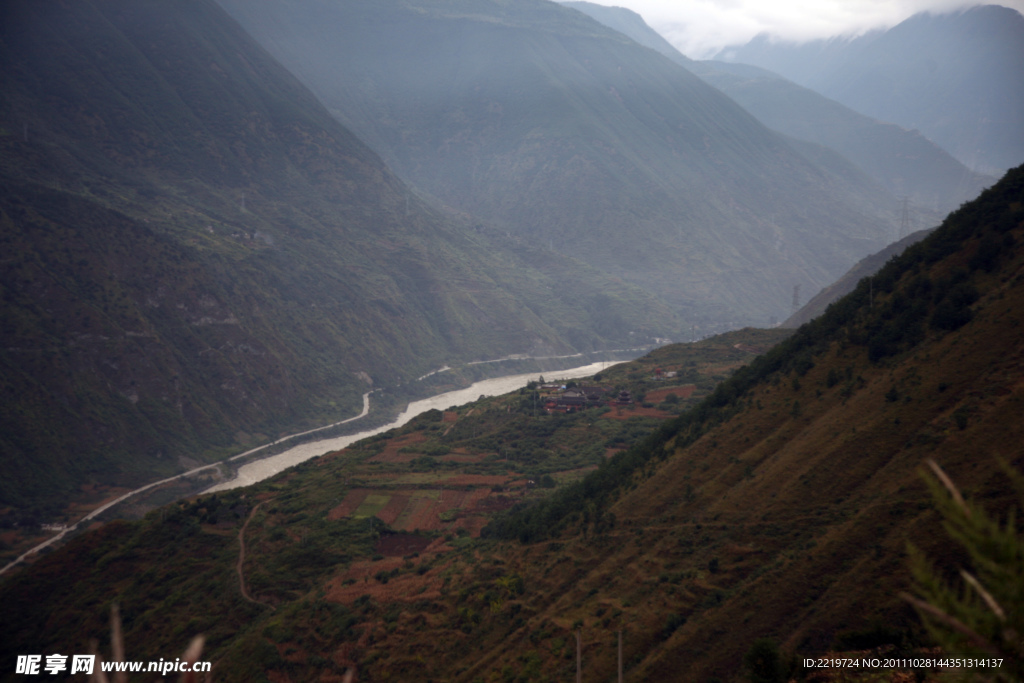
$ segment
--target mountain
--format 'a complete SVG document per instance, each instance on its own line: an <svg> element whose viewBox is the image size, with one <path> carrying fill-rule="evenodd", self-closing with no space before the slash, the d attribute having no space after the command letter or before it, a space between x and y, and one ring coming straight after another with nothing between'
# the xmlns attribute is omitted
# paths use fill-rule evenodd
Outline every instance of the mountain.
<svg viewBox="0 0 1024 683"><path fill-rule="evenodd" d="M579 11L593 18L602 24L627 36L639 44L663 54L682 66L689 68L697 63L681 53L659 33L650 27L639 13L624 7L602 5L582 0L560 0L559 4Z"/></svg>
<svg viewBox="0 0 1024 683"><path fill-rule="evenodd" d="M481 224L436 208L400 182L371 150L334 119L310 92L213 3L99 0L68 3L7 2L0 11L0 234L4 256L0 263L0 389L5 407L0 420L0 446L7 472L0 482L0 506L13 506L38 521L61 509L84 488L133 486L301 428L331 422L358 413L363 391L405 383L447 363L522 354L541 355L633 346L671 335L680 328L671 311L642 292L579 263L484 234Z"/></svg>
<svg viewBox="0 0 1024 683"><path fill-rule="evenodd" d="M744 46L725 49L717 58L759 66L777 73L868 116L919 131L974 170L995 175L1024 161L1024 87L1019 76L1024 70L1024 16L1010 8L988 5L948 14L918 14L888 30L872 32L854 39L837 38L794 45L760 36Z"/></svg>
<svg viewBox="0 0 1024 683"><path fill-rule="evenodd" d="M767 126L780 132L834 149L896 196L908 198L917 208L919 222L938 223L945 214L978 195L981 190L994 182L993 177L972 171L917 130L909 130L894 124L872 119L770 72L746 65L717 62L696 62L694 72L733 98Z"/></svg>
<svg viewBox="0 0 1024 683"><path fill-rule="evenodd" d="M794 283L815 288L833 280L861 256L883 246L891 234L896 207L892 198L863 174L839 175L812 162L722 94L672 62L571 9L543 0L454 2L446 0L322 3L300 0L261 2L223 0L222 5L262 44L309 86L334 114L379 153L401 177L449 205L493 222L498 228L532 244L581 259L618 278L639 285L674 306L687 320L719 327L749 321L765 321L785 311Z"/></svg>
<svg viewBox="0 0 1024 683"><path fill-rule="evenodd" d="M871 118L769 71L746 64L718 61L697 61L688 59L645 23L639 15L625 8L600 6L587 2L565 2L566 6L579 10L638 42L663 54L728 95L769 128L799 139L825 146L841 154L894 195L908 198L917 208L919 224L937 224L945 214L974 197L996 179L973 172L919 132Z"/></svg>
<svg viewBox="0 0 1024 683"><path fill-rule="evenodd" d="M581 619L605 644L620 623L632 633L632 676L642 680L661 680L685 667L692 680L739 678L741 661L759 639L769 638L795 659L831 652L907 652L928 643L915 614L897 594L910 588L905 549L910 540L951 572L970 563L945 536L919 472L926 458L934 458L968 496L1002 519L1014 502L1013 487L998 462L1001 457L1019 472L1024 463L1015 444L1023 427L1014 417L1023 398L1020 306L1024 297L1024 282L1016 275L1024 261L1024 165L952 215L937 230L888 262L876 275L721 385L707 401L663 428L633 452L614 457L583 482L492 526L491 535L530 543L513 556L522 563L543 557L548 538L562 547L558 557L531 565L529 576L543 582L548 596L564 596L539 608L532 621ZM601 672L613 671L613 651L593 647ZM604 624L596 611L602 608L630 615ZM556 558L577 569L571 575L554 573ZM495 655L488 663L498 668L512 659Z"/></svg>
<svg viewBox="0 0 1024 683"><path fill-rule="evenodd" d="M108 605L119 601L130 656L153 659L183 649L192 636L203 632L218 680L340 678L353 668L360 680L564 680L575 670L577 633L586 678L614 679L619 631L623 633L623 669L633 680L744 680L746 654L768 650L786 669L773 676L940 681L937 669L920 665L800 672L805 658L918 659L937 656L916 614L898 595L911 585L905 546L911 540L953 577L973 562L947 538L919 470L927 457L935 459L971 500L1005 520L1015 494L997 456L1020 472L1023 425L1017 418L1024 395L1024 278L1024 167L1019 167L905 251L820 316L778 342L779 331L745 330L695 345L674 345L597 375L582 393L610 392L617 400L571 412L537 410L561 390L538 386L421 416L405 427L313 460L251 488L178 502L137 522L114 522L78 538L0 585L5 654L75 651L109 632ZM702 389L706 398L675 415L675 407Z"/></svg>
<svg viewBox="0 0 1024 683"><path fill-rule="evenodd" d="M928 229L915 232L890 245L881 251L864 258L856 264L845 274L834 283L823 289L782 323L780 327L795 329L824 313L829 305L853 291L863 279L873 276L892 258L899 255L907 248L929 235L935 229Z"/></svg>

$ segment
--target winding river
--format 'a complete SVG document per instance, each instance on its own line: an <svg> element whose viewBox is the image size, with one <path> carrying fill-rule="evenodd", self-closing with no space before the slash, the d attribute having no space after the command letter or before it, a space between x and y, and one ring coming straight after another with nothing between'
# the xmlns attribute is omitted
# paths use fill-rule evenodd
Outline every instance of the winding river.
<svg viewBox="0 0 1024 683"><path fill-rule="evenodd" d="M441 410L471 402L482 396L495 396L514 391L539 378L542 373L527 373L483 380L464 389L448 392L413 402L391 423L355 434L304 443L279 454L246 464L239 468L236 478L210 488L206 492L223 491L256 483L310 458L343 448L361 439L404 425L419 414L435 408ZM171 481L217 467L219 463L212 463L147 485L127 493L103 505L49 539L27 551L16 559L0 569L1 576L29 556L55 543L86 522L135 495ZM591 376L616 363L612 362L597 362L585 366L546 372L549 379L570 379ZM363 395L363 410L359 415L330 425L287 436L228 459L236 460L275 444L361 418L369 412L369 393Z"/></svg>
<svg viewBox="0 0 1024 683"><path fill-rule="evenodd" d="M344 448L359 440L402 426L418 415L432 409L444 410L476 400L482 396L494 396L514 391L546 374L549 379L572 379L594 375L613 363L607 362L598 362L587 365L563 370L505 376L479 381L464 389L448 392L413 402L391 423L359 433L304 443L279 454L246 464L239 468L236 478L209 488L207 492L223 491L256 483L313 457ZM369 394L364 397L364 404L368 398Z"/></svg>

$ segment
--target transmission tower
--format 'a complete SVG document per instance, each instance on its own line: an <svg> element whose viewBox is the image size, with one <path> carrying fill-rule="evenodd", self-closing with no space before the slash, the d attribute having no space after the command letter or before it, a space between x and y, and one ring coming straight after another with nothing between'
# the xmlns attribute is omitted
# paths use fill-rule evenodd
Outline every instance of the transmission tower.
<svg viewBox="0 0 1024 683"><path fill-rule="evenodd" d="M901 213L899 234L897 239L901 239L910 234L909 197L903 197L901 201Z"/></svg>
<svg viewBox="0 0 1024 683"><path fill-rule="evenodd" d="M798 284L793 286L792 305L792 313L796 313L800 307L800 284Z"/></svg>

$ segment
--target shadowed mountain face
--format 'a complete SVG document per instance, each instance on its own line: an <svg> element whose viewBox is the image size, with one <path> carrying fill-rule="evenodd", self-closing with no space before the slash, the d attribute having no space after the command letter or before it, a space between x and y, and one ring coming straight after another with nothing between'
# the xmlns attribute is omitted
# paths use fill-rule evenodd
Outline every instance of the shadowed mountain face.
<svg viewBox="0 0 1024 683"><path fill-rule="evenodd" d="M1013 9L990 5L946 15L918 14L885 32L874 32L853 40L815 41L798 45L773 42L763 36L741 47L726 49L718 57L769 69L871 117L919 130L974 170L997 174L1024 161L1024 78L1024 17Z"/></svg>
<svg viewBox="0 0 1024 683"><path fill-rule="evenodd" d="M744 64L716 61L696 61L688 59L645 23L639 15L625 8L607 7L587 2L568 2L564 4L587 14L638 42L663 54L728 95L769 128L796 138L828 147L844 156L895 196L908 198L915 207L916 226L930 226L939 222L944 215L975 196L996 179L973 172L919 132L873 119L764 69Z"/></svg>
<svg viewBox="0 0 1024 683"><path fill-rule="evenodd" d="M627 681L747 680L743 662L760 639L772 639L793 671L770 670L768 680L797 680L802 658L924 659L938 655L914 610L898 594L913 589L906 549L911 541L953 577L980 564L948 537L919 471L926 458L937 460L968 498L1002 521L1015 503L1014 485L996 458L1022 471L1024 379L1024 170L1021 166L960 210L821 315L757 357L779 335L741 331L692 345L665 348L593 379L607 388L629 385L654 401L704 385L710 394L676 416L653 407L609 405L550 415L530 409L537 397L530 389L423 416L406 426L312 461L247 489L181 501L137 522L115 522L78 538L0 585L0 624L9 636L0 642L0 656L11 662L19 653L77 651L110 629L105 606L119 601L133 657L156 660L203 632L217 681L342 678L349 669L362 680L567 680L572 674L579 632L586 680L616 680L619 632ZM900 666L854 670L852 680L910 680L916 672ZM537 489L524 485L530 471L549 473ZM1010 605L1016 583L1006 580L998 602ZM930 681L946 673L918 666Z"/></svg>
<svg viewBox="0 0 1024 683"><path fill-rule="evenodd" d="M613 347L673 334L678 328L670 311L651 297L582 265L483 236L466 222L429 206L401 183L371 150L333 119L312 94L261 48L213 2L98 1L66 2L5 2L0 9L0 216L2 319L0 349L0 445L7 473L0 482L0 504L55 503L84 483L132 485L279 434L356 414L369 387L403 383L449 362Z"/></svg>
<svg viewBox="0 0 1024 683"><path fill-rule="evenodd" d="M378 151L401 176L451 205L486 218L518 238L583 260L659 295L693 319L717 321L763 321L785 312L794 283L814 289L834 279L859 257L883 244L892 233L893 200L861 174L842 175L813 163L723 95L668 60L568 8L539 0L511 3L432 0L334 3L222 1L222 5L320 97L334 114Z"/></svg>

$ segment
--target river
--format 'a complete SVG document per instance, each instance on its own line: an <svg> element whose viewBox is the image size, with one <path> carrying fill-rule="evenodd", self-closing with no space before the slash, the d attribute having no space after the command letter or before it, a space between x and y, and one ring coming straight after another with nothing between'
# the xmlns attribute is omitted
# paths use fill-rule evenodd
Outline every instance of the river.
<svg viewBox="0 0 1024 683"><path fill-rule="evenodd" d="M443 410L477 400L480 396L496 396L514 391L537 379L542 375L547 375L547 380L572 379L594 375L614 363L608 362L598 362L584 366L562 370L506 376L479 381L464 389L448 392L413 402L391 423L355 434L313 441L301 444L279 454L246 464L239 468L236 478L209 488L207 492L223 491L256 483L313 457L342 449L357 441L404 425L417 416L431 409Z"/></svg>
<svg viewBox="0 0 1024 683"><path fill-rule="evenodd" d="M339 450L361 439L404 425L417 415L432 409L442 410L476 400L481 396L495 396L514 391L539 378L542 373L527 373L483 380L464 389L448 392L413 402L392 423L355 434L304 443L279 454L249 463L240 467L236 478L210 488L207 492L228 490L256 483L301 462L328 452ZM27 551L0 570L0 576L17 565L30 555L54 544L86 522L135 495L163 484L218 466L216 462L152 483L129 492L103 505L49 539ZM598 362L589 365L546 373L549 380L572 379L594 375L616 362ZM364 395L362 414L334 424L281 438L274 442L235 456L229 460L239 459L274 444L361 418L368 413L370 392Z"/></svg>

